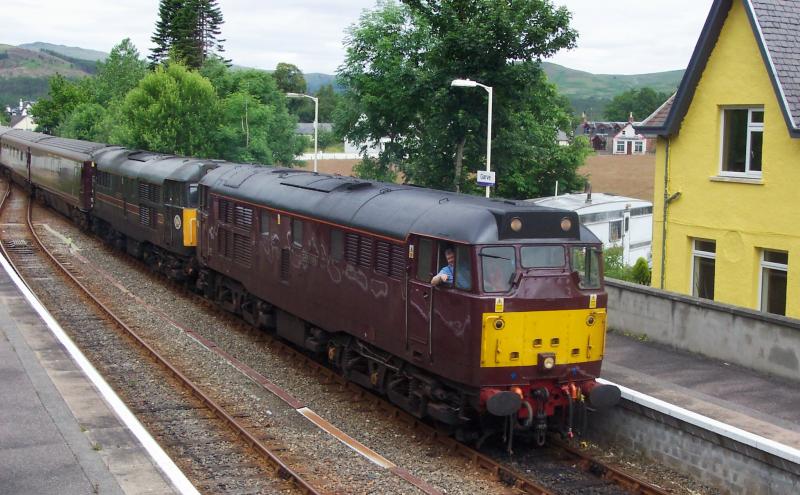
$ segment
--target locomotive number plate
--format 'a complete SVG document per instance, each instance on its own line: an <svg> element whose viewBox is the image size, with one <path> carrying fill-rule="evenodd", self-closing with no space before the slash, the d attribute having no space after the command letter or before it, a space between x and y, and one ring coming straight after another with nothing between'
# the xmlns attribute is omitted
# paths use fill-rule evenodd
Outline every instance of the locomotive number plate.
<svg viewBox="0 0 800 495"><path fill-rule="evenodd" d="M174 227L176 230L180 230L182 225L182 221L180 217L181 216L177 214L174 216L173 223Z"/></svg>

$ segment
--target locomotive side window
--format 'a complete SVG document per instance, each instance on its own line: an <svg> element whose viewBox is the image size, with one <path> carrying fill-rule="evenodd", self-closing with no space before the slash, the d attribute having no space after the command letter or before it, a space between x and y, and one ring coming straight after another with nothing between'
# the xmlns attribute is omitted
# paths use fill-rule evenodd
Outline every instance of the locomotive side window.
<svg viewBox="0 0 800 495"><path fill-rule="evenodd" d="M565 254L563 246L532 246L521 248L521 266L525 268L553 268L562 267L565 262Z"/></svg>
<svg viewBox="0 0 800 495"><path fill-rule="evenodd" d="M188 206L193 208L198 206L198 184L190 184L188 188Z"/></svg>
<svg viewBox="0 0 800 495"><path fill-rule="evenodd" d="M419 250L417 262L417 272L416 277L418 280L428 282L431 278L431 266L433 251L432 241L429 239L420 239L419 244Z"/></svg>
<svg viewBox="0 0 800 495"><path fill-rule="evenodd" d="M600 255L598 249L593 249L587 246L571 247L570 256L572 270L578 273L579 277L579 287L583 289L601 288L600 277Z"/></svg>
<svg viewBox="0 0 800 495"><path fill-rule="evenodd" d="M330 234L331 238L330 243L330 251L332 259L336 261L341 261L344 256L344 235L342 231L333 229Z"/></svg>
<svg viewBox="0 0 800 495"><path fill-rule="evenodd" d="M270 216L268 211L260 211L260 233L263 235L268 235L270 229L269 225L270 221Z"/></svg>
<svg viewBox="0 0 800 495"><path fill-rule="evenodd" d="M303 221L293 217L291 225L291 235L293 243L298 246L302 246L303 242Z"/></svg>
<svg viewBox="0 0 800 495"><path fill-rule="evenodd" d="M470 249L465 246L458 246L456 250L455 279L455 288L463 290L471 290L472 286L472 266L470 253Z"/></svg>
<svg viewBox="0 0 800 495"><path fill-rule="evenodd" d="M516 269L516 259L515 248L510 246L496 246L494 247L485 247L480 251L484 292L507 292L511 287L512 282Z"/></svg>

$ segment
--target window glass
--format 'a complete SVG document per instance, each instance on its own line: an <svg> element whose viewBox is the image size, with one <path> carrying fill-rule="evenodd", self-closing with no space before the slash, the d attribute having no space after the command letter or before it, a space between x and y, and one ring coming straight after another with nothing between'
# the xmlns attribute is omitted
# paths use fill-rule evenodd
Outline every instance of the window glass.
<svg viewBox="0 0 800 495"><path fill-rule="evenodd" d="M762 161L764 114L763 109L725 109L723 113L723 143L721 168L723 172L760 174L762 167Z"/></svg>
<svg viewBox="0 0 800 495"><path fill-rule="evenodd" d="M509 246L505 247L495 246L497 247L485 247L480 251L484 292L505 292L510 289L516 269L516 264L515 249Z"/></svg>
<svg viewBox="0 0 800 495"><path fill-rule="evenodd" d="M583 289L600 288L600 256L599 251L588 246L575 246L570 249L570 260L572 270L578 273L579 279L579 287Z"/></svg>
<svg viewBox="0 0 800 495"><path fill-rule="evenodd" d="M331 230L331 257L336 261L342 261L344 254L344 236L342 231L338 230Z"/></svg>
<svg viewBox="0 0 800 495"><path fill-rule="evenodd" d="M292 220L291 229L292 241L297 245L301 246L303 243L303 223L300 219L293 218Z"/></svg>
<svg viewBox="0 0 800 495"><path fill-rule="evenodd" d="M622 237L622 220L618 221L614 221L609 223L609 242L614 242L619 241Z"/></svg>
<svg viewBox="0 0 800 495"><path fill-rule="evenodd" d="M695 239L693 242L693 253L692 294L697 297L714 300L715 271L715 259L716 243L712 240L707 240Z"/></svg>
<svg viewBox="0 0 800 495"><path fill-rule="evenodd" d="M270 228L270 215L268 211L263 211L263 209L260 213L260 232L263 236L269 234Z"/></svg>
<svg viewBox="0 0 800 495"><path fill-rule="evenodd" d="M188 207L196 207L198 203L198 184L190 184L188 190Z"/></svg>
<svg viewBox="0 0 800 495"><path fill-rule="evenodd" d="M778 251L762 250L761 273L761 310L773 314L785 315L786 307L787 280L788 264L788 253Z"/></svg>
<svg viewBox="0 0 800 495"><path fill-rule="evenodd" d="M725 138L723 154L723 170L733 172L745 172L747 148L747 115L748 113L746 109L737 109L735 110L725 110Z"/></svg>
<svg viewBox="0 0 800 495"><path fill-rule="evenodd" d="M422 281L429 282L432 277L430 270L432 258L432 241L428 239L420 239L419 244L417 264L417 279Z"/></svg>
<svg viewBox="0 0 800 495"><path fill-rule="evenodd" d="M531 246L521 248L521 265L525 268L545 268L562 267L565 261L564 246Z"/></svg>
<svg viewBox="0 0 800 495"><path fill-rule="evenodd" d="M471 259L470 249L465 246L458 246L456 250L455 288L463 290L471 290L472 286Z"/></svg>

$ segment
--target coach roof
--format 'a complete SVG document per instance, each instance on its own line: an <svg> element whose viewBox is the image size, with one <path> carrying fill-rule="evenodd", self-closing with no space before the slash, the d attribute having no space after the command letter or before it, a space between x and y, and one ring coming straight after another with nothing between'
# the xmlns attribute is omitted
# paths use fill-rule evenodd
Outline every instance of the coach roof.
<svg viewBox="0 0 800 495"><path fill-rule="evenodd" d="M108 146L107 144L57 137L25 130L14 129L3 133L1 139L5 142L12 143L24 146L29 146L46 152L50 152L68 158L79 161L91 161L93 153Z"/></svg>
<svg viewBox="0 0 800 495"><path fill-rule="evenodd" d="M374 183L354 178L314 173L300 170L249 165L238 165L230 167L222 167L207 174L201 182L215 193L238 200L382 235L400 240L405 239L410 232L476 244L526 238L552 239L557 238L599 242L594 236L578 228L578 216L571 212L500 199L490 199L462 194L387 183ZM507 227L511 219L521 217L524 228L518 232L513 232ZM571 228L566 232L560 229L561 222L565 217L571 219Z"/></svg>
<svg viewBox="0 0 800 495"><path fill-rule="evenodd" d="M204 166L208 168L217 166L220 162L213 160L204 160L143 151L138 151L117 147L105 149L95 155L95 160L99 170L122 176L136 178L155 184L161 184L165 180L171 180L185 182L198 182L201 170Z"/></svg>

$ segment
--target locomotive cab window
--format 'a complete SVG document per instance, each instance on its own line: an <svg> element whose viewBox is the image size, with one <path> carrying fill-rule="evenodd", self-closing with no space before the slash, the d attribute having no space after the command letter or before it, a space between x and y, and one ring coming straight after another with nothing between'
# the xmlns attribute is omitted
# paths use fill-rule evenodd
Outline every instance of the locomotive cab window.
<svg viewBox="0 0 800 495"><path fill-rule="evenodd" d="M564 266L565 262L565 251L563 246L527 246L521 248L521 266L524 268L559 268Z"/></svg>
<svg viewBox="0 0 800 495"><path fill-rule="evenodd" d="M596 289L601 287L600 274L600 250L586 246L575 246L570 249L570 258L572 270L578 274L579 280L579 287L582 289Z"/></svg>
<svg viewBox="0 0 800 495"><path fill-rule="evenodd" d="M515 248L510 246L495 246L482 248L480 252L482 277L482 284L484 292L507 292L511 287L516 270L516 257Z"/></svg>
<svg viewBox="0 0 800 495"><path fill-rule="evenodd" d="M455 288L461 290L471 290L472 286L472 265L470 251L467 246L455 246L448 243L439 243L439 254L438 259L437 274L448 274L448 280L441 283L438 287L449 288Z"/></svg>
<svg viewBox="0 0 800 495"><path fill-rule="evenodd" d="M429 239L420 239L418 245L417 268L416 278L421 281L429 282L432 276L431 269L433 254L433 242Z"/></svg>

